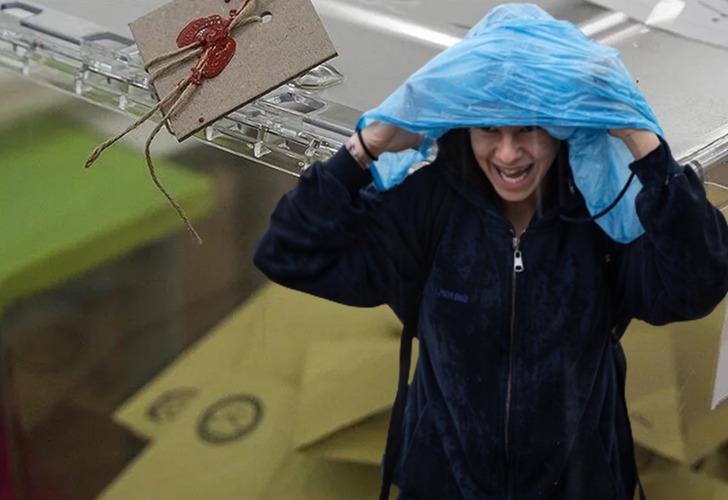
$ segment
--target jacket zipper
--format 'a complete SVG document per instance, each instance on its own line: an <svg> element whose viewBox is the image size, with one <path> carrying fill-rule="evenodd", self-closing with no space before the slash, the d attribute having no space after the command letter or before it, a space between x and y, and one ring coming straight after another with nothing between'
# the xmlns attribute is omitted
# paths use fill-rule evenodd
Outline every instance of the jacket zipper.
<svg viewBox="0 0 728 500"><path fill-rule="evenodd" d="M516 236L514 231L512 231L513 262L511 304L511 308L509 345L509 362L507 384L507 389L505 411L505 448L506 462L508 470L508 498L511 499L513 494L513 483L510 471L511 460L509 454L509 441L510 411L512 395L512 387L515 327L516 309L516 290L517 274L524 270L523 258L520 248L522 233L521 236Z"/></svg>

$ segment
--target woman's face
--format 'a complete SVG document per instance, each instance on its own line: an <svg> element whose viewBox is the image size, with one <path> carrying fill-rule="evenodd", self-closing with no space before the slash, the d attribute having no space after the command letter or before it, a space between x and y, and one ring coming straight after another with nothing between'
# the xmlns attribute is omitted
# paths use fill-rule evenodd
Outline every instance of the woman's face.
<svg viewBox="0 0 728 500"><path fill-rule="evenodd" d="M499 126L471 128L469 132L474 155L480 168L485 174L500 197L506 202L519 202L527 200L533 196L545 177L557 154L559 147L559 142L540 127L526 126Z"/></svg>

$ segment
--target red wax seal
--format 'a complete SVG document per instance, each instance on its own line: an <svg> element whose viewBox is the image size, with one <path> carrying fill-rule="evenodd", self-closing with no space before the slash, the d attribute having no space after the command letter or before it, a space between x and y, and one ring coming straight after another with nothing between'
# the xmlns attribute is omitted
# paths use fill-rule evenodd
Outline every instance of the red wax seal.
<svg viewBox="0 0 728 500"><path fill-rule="evenodd" d="M176 42L178 47L183 47L198 41L208 54L206 61L201 66L193 68L193 76L192 83L198 85L206 78L213 78L222 72L234 55L236 47L235 41L229 34L227 30L230 20L217 15L195 19L189 22L178 35Z"/></svg>

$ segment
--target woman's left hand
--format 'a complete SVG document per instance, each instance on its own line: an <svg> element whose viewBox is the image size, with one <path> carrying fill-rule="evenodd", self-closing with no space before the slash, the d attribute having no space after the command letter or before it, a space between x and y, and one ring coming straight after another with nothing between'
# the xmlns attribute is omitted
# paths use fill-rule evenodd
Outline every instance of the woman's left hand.
<svg viewBox="0 0 728 500"><path fill-rule="evenodd" d="M628 148L636 160L640 160L656 149L661 144L658 136L649 130L632 128L617 128L613 129L609 129L609 134L622 140Z"/></svg>

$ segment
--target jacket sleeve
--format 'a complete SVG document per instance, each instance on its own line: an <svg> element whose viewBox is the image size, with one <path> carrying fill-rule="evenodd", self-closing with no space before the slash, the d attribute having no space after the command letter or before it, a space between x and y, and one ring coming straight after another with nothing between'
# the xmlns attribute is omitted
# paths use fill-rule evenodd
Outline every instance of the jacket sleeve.
<svg viewBox="0 0 728 500"><path fill-rule="evenodd" d="M634 317L656 325L677 321L695 319L708 314L724 297L728 288L728 233L724 216L708 200L701 181L691 168L678 165L665 142L661 140L660 146L640 160L634 162L629 166L644 185L636 200L636 210L646 233L629 245L620 245L617 254L618 293L627 317Z"/></svg>
<svg viewBox="0 0 728 500"><path fill-rule="evenodd" d="M388 303L401 318L401 310L418 285L423 263L417 220L422 218L423 198L416 188L416 173L395 189L380 194L372 187L370 174L361 169L346 149L342 148L329 161L315 163L303 173L296 186L281 199L271 217L269 226L259 242L254 257L254 264L272 280L282 285L348 305L369 307Z"/></svg>

